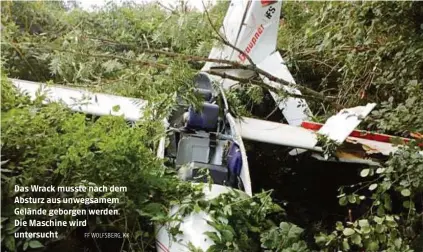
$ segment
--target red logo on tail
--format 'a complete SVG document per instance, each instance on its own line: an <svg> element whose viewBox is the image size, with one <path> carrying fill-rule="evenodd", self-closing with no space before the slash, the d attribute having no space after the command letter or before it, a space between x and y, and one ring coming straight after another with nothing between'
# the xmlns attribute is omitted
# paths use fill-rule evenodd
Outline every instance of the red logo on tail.
<svg viewBox="0 0 423 252"><path fill-rule="evenodd" d="M276 1L274 0L261 0L262 7L264 7L272 4L277 2L277 0Z"/></svg>

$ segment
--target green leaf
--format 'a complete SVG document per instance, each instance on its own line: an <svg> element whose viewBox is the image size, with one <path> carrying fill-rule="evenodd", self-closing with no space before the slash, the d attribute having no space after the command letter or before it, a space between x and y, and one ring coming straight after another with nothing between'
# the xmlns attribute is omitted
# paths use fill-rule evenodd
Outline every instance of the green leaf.
<svg viewBox="0 0 423 252"><path fill-rule="evenodd" d="M322 233L319 233L321 234L315 236L315 242L318 244L323 244L327 242L328 240L328 236Z"/></svg>
<svg viewBox="0 0 423 252"><path fill-rule="evenodd" d="M339 201L339 205L343 206L347 205L348 201L347 202L347 197L344 196L340 198Z"/></svg>
<svg viewBox="0 0 423 252"><path fill-rule="evenodd" d="M221 233L222 237L224 240L224 241L228 242L232 242L234 237L233 233L231 231L227 230L223 230L219 233Z"/></svg>
<svg viewBox="0 0 423 252"><path fill-rule="evenodd" d="M383 173L386 169L387 168L378 168L376 171L377 174L379 174Z"/></svg>
<svg viewBox="0 0 423 252"><path fill-rule="evenodd" d="M407 197L411 195L411 191L408 189L405 189L401 190L401 195L405 197Z"/></svg>
<svg viewBox="0 0 423 252"><path fill-rule="evenodd" d="M293 224L291 224L291 228L289 230L287 237L293 239L298 237L302 234L304 230L301 228Z"/></svg>
<svg viewBox="0 0 423 252"><path fill-rule="evenodd" d="M377 216L374 216L374 221L378 224L382 224L384 220L385 219Z"/></svg>
<svg viewBox="0 0 423 252"><path fill-rule="evenodd" d="M354 234L355 233L354 229L349 228L345 228L343 231L343 234L346 236L350 236Z"/></svg>
<svg viewBox="0 0 423 252"><path fill-rule="evenodd" d="M163 210L164 206L162 204L158 203L152 202L143 207L143 209L137 209L136 211L142 216L152 217L156 217L159 215L165 215L165 211Z"/></svg>
<svg viewBox="0 0 423 252"><path fill-rule="evenodd" d="M198 248L193 245L192 242L189 242L188 244L188 248L190 252L205 252L200 248Z"/></svg>
<svg viewBox="0 0 423 252"><path fill-rule="evenodd" d="M357 202L356 199L355 195L349 195L348 197L348 201L352 204L356 203Z"/></svg>
<svg viewBox="0 0 423 252"><path fill-rule="evenodd" d="M396 238L398 239L395 239L394 243L396 248L399 249L401 248L402 243L402 239L400 238Z"/></svg>
<svg viewBox="0 0 423 252"><path fill-rule="evenodd" d="M31 240L29 243L29 247L35 249L35 248L39 248L44 247L44 245L38 241L36 240Z"/></svg>
<svg viewBox="0 0 423 252"><path fill-rule="evenodd" d="M120 63L115 59L111 60L110 60L103 63L102 66L104 67L105 71L105 73L113 72L113 71L122 69L123 65Z"/></svg>
<svg viewBox="0 0 423 252"><path fill-rule="evenodd" d="M391 198L389 194L385 194L383 195L384 201L384 205L385 209L387 209L389 211L393 210L392 209Z"/></svg>
<svg viewBox="0 0 423 252"><path fill-rule="evenodd" d="M360 172L360 176L363 177L367 177L369 175L370 171L370 169L364 169Z"/></svg>
<svg viewBox="0 0 423 252"><path fill-rule="evenodd" d="M381 205L379 205L377 209L377 215L381 216L385 215L385 208Z"/></svg>
<svg viewBox="0 0 423 252"><path fill-rule="evenodd" d="M5 247L11 251L15 251L15 240L13 236L12 235L9 235L4 239L4 243Z"/></svg>
<svg viewBox="0 0 423 252"><path fill-rule="evenodd" d="M372 251L378 251L379 249L379 247L378 242L374 241L372 241L368 244L367 249L367 250Z"/></svg>
<svg viewBox="0 0 423 252"><path fill-rule="evenodd" d="M118 112L120 109L120 105L116 105L112 107L112 111L114 112Z"/></svg>
<svg viewBox="0 0 423 252"><path fill-rule="evenodd" d="M369 225L369 223L367 219L361 219L363 220L359 220L359 222L358 222L360 227L368 227Z"/></svg>
<svg viewBox="0 0 423 252"><path fill-rule="evenodd" d="M371 230L370 226L363 226L361 229L362 234L368 234L372 231Z"/></svg>
<svg viewBox="0 0 423 252"><path fill-rule="evenodd" d="M345 251L349 251L350 250L350 246L348 242L348 239L344 239L342 244L343 248Z"/></svg>
<svg viewBox="0 0 423 252"><path fill-rule="evenodd" d="M386 229L384 225L380 224L376 224L375 229L375 230L377 233L381 233L385 232L385 228Z"/></svg>
<svg viewBox="0 0 423 252"><path fill-rule="evenodd" d="M195 213L199 213L201 211L201 207L197 204L195 204L194 207L194 211Z"/></svg>
<svg viewBox="0 0 423 252"><path fill-rule="evenodd" d="M208 236L210 239L216 243L220 243L221 241L220 237L218 236L216 232L206 231L208 232L204 232L204 234Z"/></svg>
<svg viewBox="0 0 423 252"><path fill-rule="evenodd" d="M387 236L384 234L379 234L377 235L379 242L383 244L384 242L385 244L387 240Z"/></svg>
<svg viewBox="0 0 423 252"><path fill-rule="evenodd" d="M375 184L371 184L369 187L369 190L372 191L376 189L378 185L374 183Z"/></svg>
<svg viewBox="0 0 423 252"><path fill-rule="evenodd" d="M360 245L361 245L362 240L360 235L356 233L357 234L353 234L351 237L351 240L353 244Z"/></svg>
<svg viewBox="0 0 423 252"><path fill-rule="evenodd" d="M409 209L409 208L414 206L414 204L412 202L408 201L404 201L403 203L403 207Z"/></svg>
<svg viewBox="0 0 423 252"><path fill-rule="evenodd" d="M339 231L343 231L344 230L344 226L343 226L342 222L338 221L337 223L336 221L336 230Z"/></svg>

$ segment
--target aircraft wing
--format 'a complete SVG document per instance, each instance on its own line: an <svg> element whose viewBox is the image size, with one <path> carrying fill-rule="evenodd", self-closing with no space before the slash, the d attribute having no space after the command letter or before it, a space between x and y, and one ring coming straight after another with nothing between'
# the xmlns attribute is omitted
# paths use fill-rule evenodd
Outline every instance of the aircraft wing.
<svg viewBox="0 0 423 252"><path fill-rule="evenodd" d="M274 122L268 121L245 117L239 119L237 126L242 137L246 139L280 145L291 146L291 147L314 150L318 140L316 134L308 129ZM376 105L375 103L371 103L364 106L359 106L342 110L337 114L329 118L323 126L319 127L317 133L320 135L324 135L340 144L342 144L345 140L371 111Z"/></svg>
<svg viewBox="0 0 423 252"><path fill-rule="evenodd" d="M85 90L76 89L68 87L53 85L48 85L41 83L15 79L10 79L15 86L22 92L27 94L34 100L40 90L46 97L45 102L62 102L72 110L78 112L100 116L108 115L123 116L126 120L133 121L137 121L142 117L144 109L147 103L146 101L139 99L123 97L112 95L99 93L95 93Z"/></svg>
<svg viewBox="0 0 423 252"><path fill-rule="evenodd" d="M241 135L243 139L273 144L305 149L311 150L319 150L318 148L316 149L315 145L317 144L317 136L314 132L301 127L298 127L280 123L245 117L243 117L237 121L237 128Z"/></svg>
<svg viewBox="0 0 423 252"><path fill-rule="evenodd" d="M320 153L324 150L318 145L318 135L324 135L342 145L337 153L338 161L344 162L361 163L372 165L378 165L378 162L373 161L371 157L380 154L386 156L397 151L398 148L385 139L386 135L373 134L355 131L355 127L369 114L376 104L372 103L367 105L342 110L337 114L328 119L324 125L313 123L303 123L304 127L300 127L246 117L237 120L237 128L243 138L249 140L291 147L295 148L289 153L294 156L307 150L314 151L313 156L318 159L327 160L327 157L323 157ZM407 143L407 138L403 140Z"/></svg>

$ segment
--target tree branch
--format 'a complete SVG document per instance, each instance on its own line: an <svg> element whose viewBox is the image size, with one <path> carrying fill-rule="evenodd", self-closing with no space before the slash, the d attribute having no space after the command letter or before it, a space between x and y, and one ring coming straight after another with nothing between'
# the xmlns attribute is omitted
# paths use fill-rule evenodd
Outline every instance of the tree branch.
<svg viewBox="0 0 423 252"><path fill-rule="evenodd" d="M222 59L212 59L204 57L192 55L188 55L154 49L141 49L140 52L152 54L161 54L170 57L188 60L210 62L224 64L234 67L229 69L237 69L250 70L263 76L274 82L284 85L293 86L305 94L301 95L296 95L285 91L281 88L276 88L267 84L262 81L252 80L248 78L241 78L216 71L212 69L206 72L220 77L234 80L243 83L249 83L261 86L271 91L279 94L282 92L292 97L301 98L310 98L321 101L327 101L337 108L342 108L342 106L334 102L333 97L327 97L320 93L304 86L297 85L293 83L288 82L252 65L243 65L238 62ZM152 61L145 61L129 59L121 56L105 54L100 54L82 53L75 51L66 50L54 48L48 48L44 47L44 49L66 52L89 57L108 58L112 58L117 59L139 65L155 67L160 69L164 69L168 67L168 65L163 64ZM124 44L114 41L106 39L90 38L110 43L132 46L136 45Z"/></svg>
<svg viewBox="0 0 423 252"><path fill-rule="evenodd" d="M320 95L316 95L312 94L307 94L309 93L305 92L301 95L293 94L286 92L280 88L276 88L267 84L262 81L251 79L242 78L231 75L213 70L209 70L204 72L223 78L229 79L240 82L241 83L247 83L260 86L272 92L279 94L282 92L286 95L287 95L291 97L303 99L306 98L310 98L315 100L324 101L328 102L338 110L342 109L341 105L334 102L332 98L328 98L319 93L315 92Z"/></svg>
<svg viewBox="0 0 423 252"><path fill-rule="evenodd" d="M242 78L228 74L226 73L213 70L204 71L212 75L218 76L224 79L229 79L242 83L246 83L260 86L271 91L272 92L280 94L281 94L282 91L284 94L288 94L281 90L281 89L270 86L262 81L252 79L252 78L246 79L248 78ZM297 98L304 98L307 96L303 95L290 94L288 95ZM318 98L317 96L317 99L322 100Z"/></svg>
<svg viewBox="0 0 423 252"><path fill-rule="evenodd" d="M131 47L142 53L159 54L171 57L178 57L183 59L187 59L197 61L208 62L212 62L222 64L227 64L234 67L230 69L238 68L243 69L255 71L253 67L249 65L244 65L238 62L229 60L208 58L200 56L181 54L179 53L160 50L147 48L147 49L138 48L138 45L132 44L122 43L115 41L101 38L85 37L86 38L97 40L104 42L121 45L129 47Z"/></svg>
<svg viewBox="0 0 423 252"><path fill-rule="evenodd" d="M279 78L259 68L254 64L249 65L245 65L238 62L229 60L208 58L199 56L181 54L179 53L165 51L154 49L141 49L140 52L147 53L156 54L160 54L165 55L169 57L178 57L184 59L192 60L197 61L212 62L222 64L226 64L232 66L230 69L237 69L250 70L269 79L269 80L283 85L292 86L301 91L309 95L309 97L316 96L317 99L324 101L333 101L333 98L324 96L323 94L309 88L289 82L281 78ZM95 38L95 39L102 40L108 42L119 44L119 42L112 41ZM340 108L343 107L338 103L335 107ZM134 46L136 45L127 44L123 44L121 45ZM269 89L275 88L266 84ZM295 96L290 93L289 96ZM230 46L233 48L235 46Z"/></svg>

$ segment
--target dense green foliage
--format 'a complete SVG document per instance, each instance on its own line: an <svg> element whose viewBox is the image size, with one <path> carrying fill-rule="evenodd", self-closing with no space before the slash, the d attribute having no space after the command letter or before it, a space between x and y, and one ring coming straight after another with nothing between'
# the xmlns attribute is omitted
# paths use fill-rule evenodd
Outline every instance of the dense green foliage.
<svg viewBox="0 0 423 252"><path fill-rule="evenodd" d="M372 179L357 185L352 185L345 188L341 188L341 193L339 196L339 204L344 205L365 204L366 200L369 205L368 211L358 220L348 222L344 225L341 221L336 223L336 231L328 235L322 234L316 235L316 242L324 246L341 248L345 250L350 250L351 248L362 247L369 251L412 251L410 247L410 242L417 238L418 234L416 231L420 230L419 223L421 217L421 213L417 212L415 203L418 199L416 196L420 195L423 189L422 179L423 159L419 152L421 148L415 147L410 147L399 151L387 162L385 167L363 169L359 174L363 177Z"/></svg>
<svg viewBox="0 0 423 252"><path fill-rule="evenodd" d="M4 161L2 169L2 229L6 247L12 250L26 246L20 241L14 245L13 232L18 231L14 227L14 220L18 218L24 220L31 216L16 216L13 210L18 207L45 208L68 208L62 204L24 204L14 203L15 196L28 197L64 198L73 196L84 197L94 197L88 193L84 195L56 193L16 193L14 185L26 186L35 185L75 186L80 185L123 185L127 187L127 193L96 193L95 197L117 197L121 203L102 207L118 208L121 213L113 219L102 215L90 227L94 228L113 223L119 231L135 233L141 231L151 233L153 229L149 218L141 217L138 212L148 212L153 203L166 205L171 200L181 199L191 190L189 184L181 183L176 176L167 173L165 168L153 151L156 140L163 134L163 128L158 121L144 121L130 128L122 117L102 117L97 120L91 119L82 114L75 114L57 104L44 106L39 102L31 102L10 91L11 86L4 77L2 83L2 107L2 157ZM140 242L151 246L153 241L148 235L145 240ZM165 207L162 212L155 211L154 216L165 216ZM58 231L63 234L73 231L68 227ZM38 228L30 227L27 229L33 231ZM84 206L73 205L79 208Z"/></svg>
<svg viewBox="0 0 423 252"><path fill-rule="evenodd" d="M236 193L226 194L210 201L205 201L199 188L182 182L155 155L157 140L165 134L158 121L170 113L178 97L189 103L196 103L191 79L203 63L192 59L170 56L154 50L206 57L213 44L213 30L204 14L182 8L169 13L156 5L137 5L127 3L120 7L113 4L92 12L66 7L61 2L2 2L1 62L2 66L1 100L2 188L2 243L6 249L19 251L44 246L53 250L57 244L70 240L78 250L81 241L70 235L76 231L64 227L59 242L13 239L14 227L14 185L46 184L67 185L91 184L126 185L129 192L116 194L121 200L119 218L99 218L90 222L93 228L112 228L132 234L123 246L126 250L151 251L155 250L153 222L164 223L174 220L166 215L170 205L189 195L181 210L184 214L202 209L210 211L216 231L207 234L216 242L211 251L306 251L310 248L325 251L411 251L420 251L417 244L422 227L421 199L423 188L423 162L419 147L414 144L401 149L380 167L361 169L362 183L340 187L339 203L347 208L359 205L365 209L359 218L330 223L331 230L319 230L314 234L315 244L302 241L303 229L287 221L279 206L273 203L269 192L258 194L250 199ZM278 47L298 83L320 92L341 106L353 106L376 101L379 105L364 124L365 128L406 136L423 131L423 4L416 2L287 2L283 7L285 21L280 30ZM88 118L84 115L72 113L58 104L43 105L40 99L33 101L18 95L5 77L45 81L145 99L151 101L144 117L158 120L143 120L132 126L119 117ZM238 92L229 92L228 97L237 113L250 113L249 107L263 100L261 86L243 85ZM337 111L332 102L322 102L310 98L309 103L317 118L322 119ZM210 9L210 16L215 26L219 26L228 4L223 2ZM338 146L326 147L329 155Z"/></svg>
<svg viewBox="0 0 423 252"><path fill-rule="evenodd" d="M376 102L381 104L373 115L373 121L369 123L375 128L393 133L408 133L412 131L421 131L423 126L422 96L421 98L423 75L423 32L422 21L423 5L418 2L390 2L383 3L371 1L364 2L287 3L285 7L286 21L280 33L279 40L279 45L297 81L322 92L327 96L333 96L339 104L346 106L353 106L367 102Z"/></svg>
<svg viewBox="0 0 423 252"><path fill-rule="evenodd" d="M333 97L337 103L346 106L362 105L368 102L380 103L363 126L369 129L405 136L412 136L423 130L423 105L422 101L423 75L423 4L416 2L336 2L316 3L308 2L296 3L290 2L285 5L285 23L279 37L279 46L298 82L320 91L327 96ZM345 251L358 251L361 247L368 251L411 251L410 244L416 240L421 229L421 205L422 181L421 172L423 159L419 147L412 146L400 150L384 165L376 169L364 168L359 174L367 180L357 184L343 187L340 191L339 203L351 209L351 205L358 205L366 209L357 221L349 218L349 222L339 222L334 225L335 231L315 235L317 244L326 251L340 250ZM329 105L314 103L318 116L327 117L334 108Z"/></svg>

